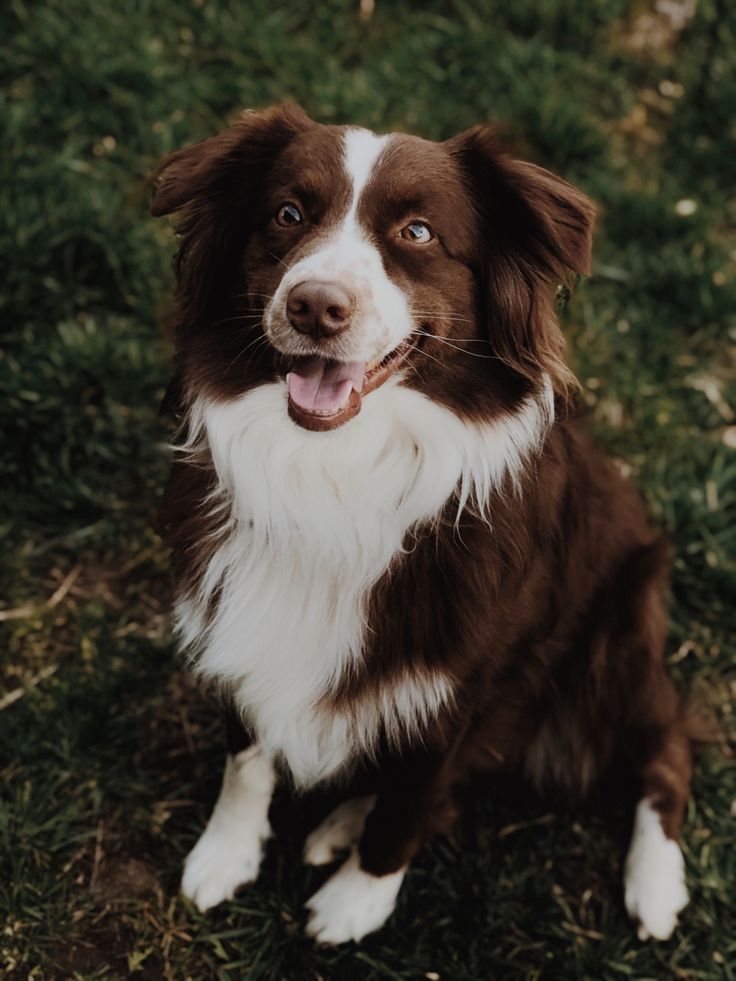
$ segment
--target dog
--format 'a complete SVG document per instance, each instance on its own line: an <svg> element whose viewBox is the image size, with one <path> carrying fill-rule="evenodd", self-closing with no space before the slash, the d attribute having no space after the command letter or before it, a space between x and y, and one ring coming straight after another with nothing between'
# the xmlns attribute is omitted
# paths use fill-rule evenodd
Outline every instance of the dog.
<svg viewBox="0 0 736 981"><path fill-rule="evenodd" d="M229 708L228 751L222 788L207 827L185 862L182 892L204 911L256 878L269 827L269 804L279 775L301 789L332 781L345 787L346 802L306 839L305 861L319 866L346 852L344 862L308 902L307 933L321 943L358 941L387 921L413 856L431 836L448 832L456 815L455 792L476 774L515 771L540 790L556 785L572 797L583 797L617 764L626 767L639 795L624 875L624 903L642 938L669 938L688 899L679 836L694 757L688 715L663 665L669 549L649 523L639 495L589 439L574 412L556 305L557 285L590 270L594 206L585 195L552 173L499 151L491 130L481 125L443 142L316 123L294 104L247 112L223 133L168 155L154 171L152 214L178 216L176 355L169 402L181 412L181 433L160 513L176 582L175 628L199 675L218 684Z"/></svg>

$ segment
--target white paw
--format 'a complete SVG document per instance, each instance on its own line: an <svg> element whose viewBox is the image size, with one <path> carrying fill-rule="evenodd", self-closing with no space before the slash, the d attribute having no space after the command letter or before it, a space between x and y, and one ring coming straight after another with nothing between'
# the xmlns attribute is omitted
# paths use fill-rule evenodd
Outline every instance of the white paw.
<svg viewBox="0 0 736 981"><path fill-rule="evenodd" d="M181 890L202 911L233 897L238 887L254 881L258 874L263 851L263 843L270 835L268 808L274 784L273 768L256 746L234 757L227 760L222 789L206 829L185 861Z"/></svg>
<svg viewBox="0 0 736 981"><path fill-rule="evenodd" d="M257 877L262 855L262 841L269 833L254 834L248 828L241 828L236 836L234 832L224 834L221 828L216 829L209 825L185 861L181 890L202 912L227 899L232 899L238 887L253 882Z"/></svg>
<svg viewBox="0 0 736 981"><path fill-rule="evenodd" d="M373 876L361 869L358 854L355 850L341 867L305 905L311 912L305 932L321 944L339 944L349 941L359 941L367 934L380 928L395 908L396 900L406 869L384 876Z"/></svg>
<svg viewBox="0 0 736 981"><path fill-rule="evenodd" d="M309 865L318 866L330 863L342 852L350 848L358 842L367 816L375 803L375 795L346 801L335 809L306 839L304 850L304 862Z"/></svg>
<svg viewBox="0 0 736 981"><path fill-rule="evenodd" d="M685 880L684 860L678 844L665 836L659 816L646 799L638 804L631 846L626 859L624 876L626 909L632 919L639 922L638 935L641 940L652 938L666 940L671 936L677 924L678 914L686 905L689 898Z"/></svg>

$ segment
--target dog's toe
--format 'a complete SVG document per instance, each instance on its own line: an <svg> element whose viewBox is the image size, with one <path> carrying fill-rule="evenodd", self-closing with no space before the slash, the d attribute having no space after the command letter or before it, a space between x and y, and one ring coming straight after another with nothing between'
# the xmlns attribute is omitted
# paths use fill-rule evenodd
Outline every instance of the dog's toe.
<svg viewBox="0 0 736 981"><path fill-rule="evenodd" d="M353 853L341 867L305 905L311 912L305 931L319 943L335 945L350 941L359 941L366 935L380 928L394 910L398 893L405 873L403 869L385 876L374 876L361 869L357 851Z"/></svg>
<svg viewBox="0 0 736 981"><path fill-rule="evenodd" d="M238 887L254 882L257 877L262 855L262 841L267 836L262 828L256 833L249 834L247 828L240 829L238 834L223 834L221 829L211 829L209 826L186 859L180 891L203 912L225 900L232 899Z"/></svg>

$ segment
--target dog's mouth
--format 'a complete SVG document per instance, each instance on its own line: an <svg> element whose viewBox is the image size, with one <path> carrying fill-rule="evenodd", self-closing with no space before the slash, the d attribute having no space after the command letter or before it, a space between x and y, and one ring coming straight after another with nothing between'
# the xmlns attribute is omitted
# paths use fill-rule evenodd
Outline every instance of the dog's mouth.
<svg viewBox="0 0 736 981"><path fill-rule="evenodd" d="M362 397L380 387L398 368L415 346L413 340L406 340L379 361L371 364L360 361L338 361L316 355L289 359L286 376L289 415L299 426L312 431L328 431L344 424L360 412Z"/></svg>

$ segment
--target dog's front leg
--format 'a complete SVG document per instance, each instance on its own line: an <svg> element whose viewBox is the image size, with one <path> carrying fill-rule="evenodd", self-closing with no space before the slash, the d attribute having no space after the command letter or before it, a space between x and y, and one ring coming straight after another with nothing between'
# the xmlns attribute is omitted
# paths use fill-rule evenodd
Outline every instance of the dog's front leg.
<svg viewBox="0 0 736 981"><path fill-rule="evenodd" d="M360 940L367 934L380 928L394 910L398 894L409 864L424 842L435 833L448 830L455 815L444 760L438 755L423 750L408 753L392 760L381 770L374 807L367 816L358 844L341 867L306 904L311 913L305 930L320 943L333 944Z"/></svg>
<svg viewBox="0 0 736 981"><path fill-rule="evenodd" d="M275 784L274 766L257 744L252 744L241 724L232 717L228 719L228 752L221 790L208 824L195 846L186 859L181 887L184 895L195 903L200 910L205 910L233 897L238 887L254 881L259 871L264 843L271 833L268 818L268 811Z"/></svg>

